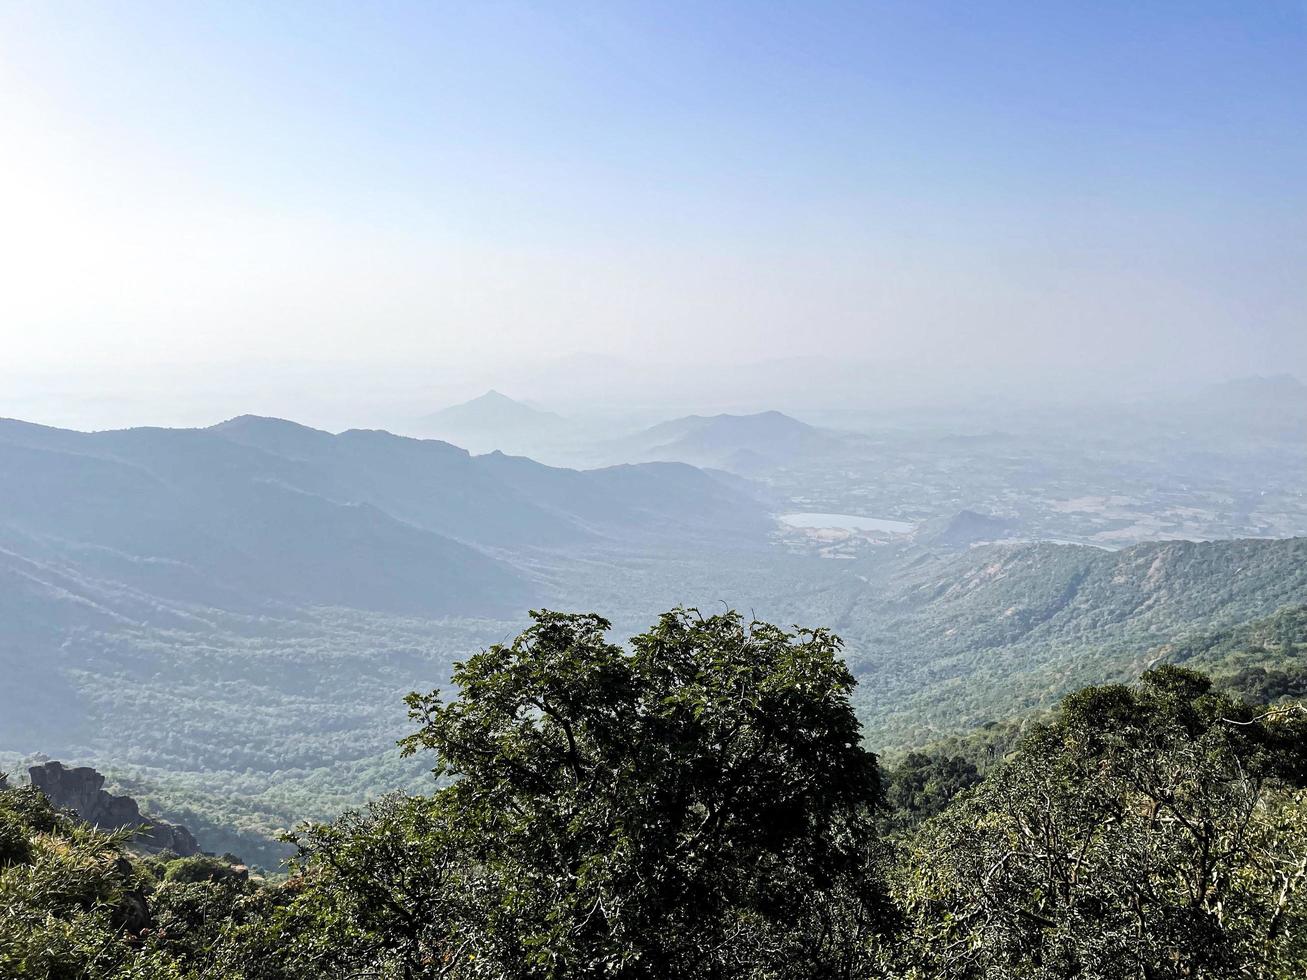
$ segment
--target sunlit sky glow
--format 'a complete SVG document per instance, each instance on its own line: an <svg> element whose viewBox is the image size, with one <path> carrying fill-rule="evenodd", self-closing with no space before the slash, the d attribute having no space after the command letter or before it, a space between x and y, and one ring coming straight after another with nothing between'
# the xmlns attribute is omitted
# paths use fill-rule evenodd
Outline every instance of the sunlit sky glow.
<svg viewBox="0 0 1307 980"><path fill-rule="evenodd" d="M1296 2L900 3L529 4L5 3L0 15L0 375L76 376L109 392L121 373L295 361L492 365L496 359L593 353L669 363L688 356L725 362L823 352L887 363L940 363L1001 377L1146 365L1216 376L1269 370L1307 374L1307 4Z"/></svg>

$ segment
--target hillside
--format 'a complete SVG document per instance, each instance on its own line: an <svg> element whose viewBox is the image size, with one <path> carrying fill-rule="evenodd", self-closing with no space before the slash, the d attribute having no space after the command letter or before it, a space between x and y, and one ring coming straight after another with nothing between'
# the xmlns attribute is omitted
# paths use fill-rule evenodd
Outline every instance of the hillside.
<svg viewBox="0 0 1307 980"><path fill-rule="evenodd" d="M891 562L862 565L858 586L846 585L826 596L826 620L848 640L850 665L860 680L859 699L872 743L886 745L916 742L1044 705L1077 686L1136 676L1156 655L1156 647L1270 615L1285 605L1307 602L1307 538L1270 541L1162 542L1111 552L1087 547L1047 544L982 546L952 557L910 549Z"/></svg>
<svg viewBox="0 0 1307 980"><path fill-rule="evenodd" d="M747 486L679 464L626 465L591 471L564 470L497 453L479 457L446 443L358 429L334 435L281 420L244 416L208 429L137 429L86 434L5 420L0 427L0 754L50 753L149 788L170 816L205 829L203 813L187 811L186 801L231 795L229 821L262 837L309 814L327 817L360 797L419 779L423 768L399 762L393 741L406 729L401 694L445 681L451 662L510 631L531 606L597 602L617 581L673 582L685 554L764 546L769 520ZM640 559L614 572L613 563L633 554Z"/></svg>
<svg viewBox="0 0 1307 980"><path fill-rule="evenodd" d="M231 442L213 433L138 430L93 437L74 449L35 448L29 431L24 445L13 444L0 427L0 539L9 568L21 562L34 583L71 569L170 599L243 609L269 603L348 606L397 612L440 614L461 610L484 613L510 609L528 599L526 579L505 564L436 531L406 523L363 500L340 495L318 474L289 459Z"/></svg>
<svg viewBox="0 0 1307 980"><path fill-rule="evenodd" d="M99 586L82 600L70 590L87 584L70 578L65 610L77 623L42 634L43 610L14 615L14 594L0 590L6 632L25 622L27 642L6 647L5 670L27 697L0 714L0 749L49 752L80 763L95 763L134 795L150 797L157 813L212 836L226 826L241 828L220 845L246 855L271 855L268 836L305 816L325 817L365 797L426 783L425 766L400 760L392 744L409 730L399 698L406 692L442 686L454 661L519 629L521 619L426 619L343 609L248 613L201 609ZM1169 650L1307 600L1307 540L1153 544L1121 552L1052 544L993 546L940 555L909 549L873 564L805 560L768 551L692 548L660 557L591 553L541 567L548 608L612 609L617 639L629 636L643 619L684 600L707 610L724 603L773 621L829 625L846 640L845 655L859 682L855 698L869 744L879 750L899 750L1047 706L1083 682L1128 679Z"/></svg>
<svg viewBox="0 0 1307 980"><path fill-rule="evenodd" d="M762 525L762 511L740 487L689 468L652 464L584 470L558 468L496 452L478 456L442 441L407 438L376 430L350 430L334 435L280 420L243 416L207 430L229 441L253 447L291 462L325 496L372 505L406 522L481 547L517 550L532 547L570 547L608 538L672 533L717 536L723 533L757 531Z"/></svg>
<svg viewBox="0 0 1307 980"><path fill-rule="evenodd" d="M1285 607L1271 616L1180 642L1165 644L1156 651L1157 657L1212 674L1222 686L1236 691L1252 702L1271 703L1283 698L1307 698L1307 605Z"/></svg>

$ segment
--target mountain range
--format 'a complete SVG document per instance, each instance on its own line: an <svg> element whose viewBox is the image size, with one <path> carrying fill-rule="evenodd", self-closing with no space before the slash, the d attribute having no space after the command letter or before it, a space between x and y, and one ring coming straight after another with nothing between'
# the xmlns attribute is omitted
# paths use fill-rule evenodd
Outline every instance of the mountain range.
<svg viewBox="0 0 1307 980"><path fill-rule="evenodd" d="M854 576L821 599L823 620L846 639L870 738L877 744L917 743L941 732L961 730L1054 702L1061 694L1087 684L1131 679L1189 639L1269 615L1282 608L1307 603L1307 537L1275 540L1176 541L1141 544L1117 551L1056 543L989 544L959 552L912 545L890 560L857 562Z"/></svg>
<svg viewBox="0 0 1307 980"><path fill-rule="evenodd" d="M626 542L663 534L717 534L763 526L762 508L738 487L682 464L620 466L590 471L565 470L495 453L479 457L444 442L403 438L379 431L353 430L335 435L277 419L243 416L206 429L145 429L84 433L0 421L0 558L9 574L39 580L39 569L109 578L153 594L211 605L248 607L272 601L434 615L499 613L526 607L531 583L505 557L539 548L568 548L616 537Z"/></svg>
<svg viewBox="0 0 1307 980"><path fill-rule="evenodd" d="M408 730L402 694L444 685L455 660L521 630L528 607L599 611L622 640L673 605L732 606L769 621L830 627L844 638L866 736L875 748L900 749L1045 705L1079 685L1129 677L1197 637L1307 602L1307 539L1164 542L1114 550L1049 543L978 544L1010 534L1006 520L969 511L925 527L917 537L831 561L778 544L767 498L746 479L677 462L651 462L580 471L373 430L320 431L280 419L242 416L205 429L139 429L86 433L0 420L0 756L42 751L96 766L162 802L158 812L208 835L243 827L214 845L276 859L276 829L424 779L424 769L398 759L393 742ZM819 461L830 435L778 413L682 419L642 434L645 452L740 463L740 454L788 451Z"/></svg>

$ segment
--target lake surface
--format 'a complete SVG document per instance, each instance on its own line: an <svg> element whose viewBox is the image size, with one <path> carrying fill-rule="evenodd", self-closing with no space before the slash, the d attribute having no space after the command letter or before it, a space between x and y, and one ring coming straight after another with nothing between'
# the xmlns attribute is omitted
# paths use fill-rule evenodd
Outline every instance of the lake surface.
<svg viewBox="0 0 1307 980"><path fill-rule="evenodd" d="M799 528L822 529L873 530L896 534L904 534L912 532L915 528L913 524L900 521L852 515L824 513L792 513L779 515L779 520L786 525Z"/></svg>

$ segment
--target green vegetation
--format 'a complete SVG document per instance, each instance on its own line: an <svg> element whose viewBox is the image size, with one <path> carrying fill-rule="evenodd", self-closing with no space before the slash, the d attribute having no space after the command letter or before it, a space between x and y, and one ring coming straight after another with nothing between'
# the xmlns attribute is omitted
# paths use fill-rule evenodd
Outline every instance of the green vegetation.
<svg viewBox="0 0 1307 980"><path fill-rule="evenodd" d="M859 708L873 746L920 746L943 736L1050 707L1076 687L1134 678L1165 653L1162 644L1178 646L1307 601L1307 538L1270 541L1170 542L1140 545L1117 552L1048 543L975 548L960 555L941 555L912 549L892 560L869 560L859 568L866 581L849 588L842 602L837 591L811 601L818 615L849 642L851 668L862 684Z"/></svg>
<svg viewBox="0 0 1307 980"><path fill-rule="evenodd" d="M692 599L702 607L748 595L755 615L774 623L825 622L846 640L845 657L859 685L852 696L868 745L892 757L1045 710L1079 686L1134 678L1159 658L1176 660L1190 647L1307 597L1307 542L1299 540L1147 545L1117 553L1059 545L987 546L952 556L908 551L869 563L844 563L708 550L683 560L664 554L630 565L609 554L561 563L558 579L589 608L612 608L616 636L632 636L650 621L648 612ZM445 685L455 662L519 630L522 625L500 620L422 620L342 609L276 610L256 615L162 605L153 622L81 627L61 635L48 657L30 657L47 642L34 637L9 664L20 676L15 688L57 700L31 725L0 709L0 743L17 750L0 754L0 765L18 769L31 751L97 767L121 790L147 803L152 813L190 827L208 847L235 852L269 870L291 852L275 838L303 819L323 820L390 791L419 792L427 766L400 758L394 743L408 731L401 697L409 688ZM42 602L26 619L59 619L58 610ZM101 607L114 602L112 594L95 592L86 597ZM23 681L24 664L46 672L42 679ZM1194 665L1221 675L1234 668L1203 661ZM22 600L20 589L0 594L0 605Z"/></svg>
<svg viewBox="0 0 1307 980"><path fill-rule="evenodd" d="M1293 976L1307 966L1307 792L1307 711L1300 703L1266 711L1212 692L1208 677L1167 664L1145 674L1140 687L1109 686L1086 689L1067 698L1051 723L1035 726L1009 760L909 838L894 887L910 923L908 955L914 973L929 977L1132 976Z"/></svg>
<svg viewBox="0 0 1307 980"><path fill-rule="evenodd" d="M1219 683L1192 669L1164 663L1135 684L1086 687L1039 717L997 725L906 755L886 772L862 746L838 639L825 630L797 631L677 609L623 648L607 642L608 623L597 616L543 613L513 642L493 646L456 667L457 695L411 694L407 752L434 754L441 787L425 795L394 795L293 833L296 854L285 881L264 884L228 859L132 856L125 837L100 834L55 811L31 789L0 788L0 976L252 980L468 978L959 978L1292 978L1307 969L1307 705L1281 692L1271 704L1245 700L1232 679L1255 666L1228 641L1201 642L1193 652L1239 668ZM1289 637L1279 617L1247 628L1244 638ZM1271 654L1297 657L1300 634Z"/></svg>
<svg viewBox="0 0 1307 980"><path fill-rule="evenodd" d="M1162 652L1170 660L1207 671L1215 676L1221 686L1258 703L1272 703L1285 698L1301 698L1307 695L1307 605L1284 608L1272 616L1180 644L1164 647Z"/></svg>

